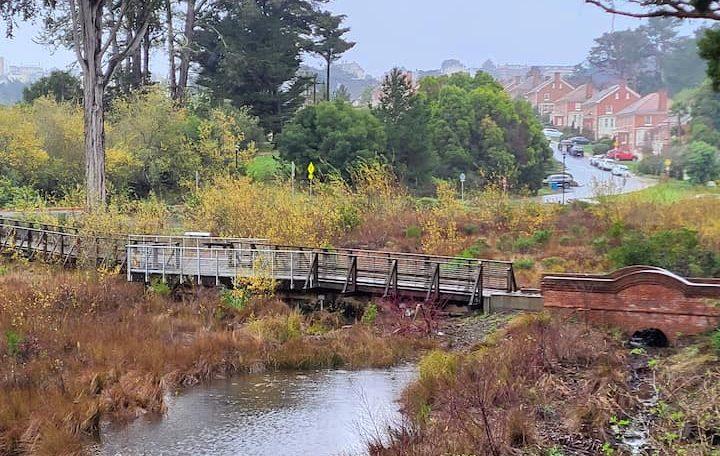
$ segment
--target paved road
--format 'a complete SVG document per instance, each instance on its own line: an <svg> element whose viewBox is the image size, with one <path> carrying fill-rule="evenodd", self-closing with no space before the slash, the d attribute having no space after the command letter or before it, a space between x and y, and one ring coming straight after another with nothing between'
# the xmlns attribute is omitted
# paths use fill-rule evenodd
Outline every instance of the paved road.
<svg viewBox="0 0 720 456"><path fill-rule="evenodd" d="M647 188L656 184L656 180L634 176L626 178L613 176L609 171L604 171L589 164L589 157L579 158L568 155L565 160L567 172L571 173L580 186L565 191L565 202L576 200L589 200L601 195L630 193ZM561 203L563 199L562 191L543 197L543 202L550 203ZM563 162L562 154L557 150L557 142L551 144L556 160Z"/></svg>

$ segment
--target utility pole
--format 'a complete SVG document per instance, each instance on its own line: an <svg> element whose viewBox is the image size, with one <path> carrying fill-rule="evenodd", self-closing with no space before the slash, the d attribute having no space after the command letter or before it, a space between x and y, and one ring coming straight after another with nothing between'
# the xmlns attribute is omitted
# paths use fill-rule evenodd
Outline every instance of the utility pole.
<svg viewBox="0 0 720 456"><path fill-rule="evenodd" d="M293 198L295 195L295 184L296 170L296 166L294 160L291 164L291 185Z"/></svg>
<svg viewBox="0 0 720 456"><path fill-rule="evenodd" d="M564 207L565 203L565 195L567 182L563 181L562 188L562 204ZM566 150L563 150L563 176L566 176L566 156L567 154Z"/></svg>

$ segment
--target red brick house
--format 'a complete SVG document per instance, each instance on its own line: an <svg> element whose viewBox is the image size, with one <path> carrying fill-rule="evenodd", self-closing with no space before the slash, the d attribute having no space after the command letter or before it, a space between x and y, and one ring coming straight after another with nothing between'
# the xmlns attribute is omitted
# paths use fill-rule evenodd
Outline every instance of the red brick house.
<svg viewBox="0 0 720 456"><path fill-rule="evenodd" d="M530 103L542 115L549 115L551 120L556 107L555 103L559 100L567 95L576 88L564 80L559 72L555 72L553 77L548 79L537 85L527 92L524 96Z"/></svg>
<svg viewBox="0 0 720 456"><path fill-rule="evenodd" d="M623 82L596 93L593 97L584 103L582 108L583 114L583 129L584 133L592 135L596 139L604 137L612 137L615 132L616 115L623 110L632 104L641 99L641 97L638 93L631 89Z"/></svg>
<svg viewBox="0 0 720 456"><path fill-rule="evenodd" d="M587 83L576 88L566 95L555 102L555 109L553 113L552 122L554 126L562 128L568 127L580 130L582 133L583 127L583 104L588 100L592 98L595 92L595 89L592 83Z"/></svg>
<svg viewBox="0 0 720 456"><path fill-rule="evenodd" d="M659 154L670 139L669 102L667 93L665 90L649 94L617 113L615 133L619 146L627 148L637 154L648 152Z"/></svg>

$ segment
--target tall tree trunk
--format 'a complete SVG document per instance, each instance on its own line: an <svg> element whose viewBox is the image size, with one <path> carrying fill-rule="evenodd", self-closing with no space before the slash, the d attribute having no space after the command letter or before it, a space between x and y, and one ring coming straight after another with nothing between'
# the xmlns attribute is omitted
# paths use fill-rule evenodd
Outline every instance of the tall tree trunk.
<svg viewBox="0 0 720 456"><path fill-rule="evenodd" d="M150 62L151 40L151 31L148 29L145 33L142 49L143 53L142 78L142 85L149 85L151 76L150 69Z"/></svg>
<svg viewBox="0 0 720 456"><path fill-rule="evenodd" d="M184 98L186 93L189 79L189 73L192 55L192 48L193 44L196 19L196 0L187 0L187 7L184 32L185 42L180 54L180 72L178 80L178 98L180 99Z"/></svg>
<svg viewBox="0 0 720 456"><path fill-rule="evenodd" d="M326 60L327 64L326 71L326 101L330 101L331 90L330 87L331 65L331 60L332 59L328 58Z"/></svg>
<svg viewBox="0 0 720 456"><path fill-rule="evenodd" d="M84 58L83 65L84 111L87 207L91 210L104 207L106 202L105 159L104 100L105 83L102 65L103 52L102 45L102 11L105 0L81 0L79 12L83 36Z"/></svg>
<svg viewBox="0 0 720 456"><path fill-rule="evenodd" d="M175 35L173 21L173 14L171 0L165 0L166 19L167 39L167 49L169 60L169 71L168 75L170 92L173 99L178 100L179 98L177 82L176 54L175 47Z"/></svg>

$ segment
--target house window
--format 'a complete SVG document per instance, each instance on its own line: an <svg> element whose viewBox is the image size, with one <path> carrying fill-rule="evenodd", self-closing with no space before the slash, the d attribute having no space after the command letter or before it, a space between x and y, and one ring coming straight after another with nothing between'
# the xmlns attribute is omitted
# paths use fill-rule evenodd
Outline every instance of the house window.
<svg viewBox="0 0 720 456"><path fill-rule="evenodd" d="M552 89L556 89L556 83L552 83Z"/></svg>
<svg viewBox="0 0 720 456"><path fill-rule="evenodd" d="M610 105L606 107L606 114L612 114L613 112L613 107L614 106Z"/></svg>
<svg viewBox="0 0 720 456"><path fill-rule="evenodd" d="M545 93L544 95L544 99L545 101L549 101L550 99L550 95L549 93Z"/></svg>
<svg viewBox="0 0 720 456"><path fill-rule="evenodd" d="M626 94L626 100L629 100L630 98L630 94L628 91Z"/></svg>
<svg viewBox="0 0 720 456"><path fill-rule="evenodd" d="M620 98L620 94L618 91L615 95L615 100L619 100Z"/></svg>
<svg viewBox="0 0 720 456"><path fill-rule="evenodd" d="M580 103L576 103L575 106L575 110L580 111L582 107L582 104Z"/></svg>
<svg viewBox="0 0 720 456"><path fill-rule="evenodd" d="M653 124L652 119L653 121L652 116L645 116L644 119L644 125L646 126L650 126Z"/></svg>

